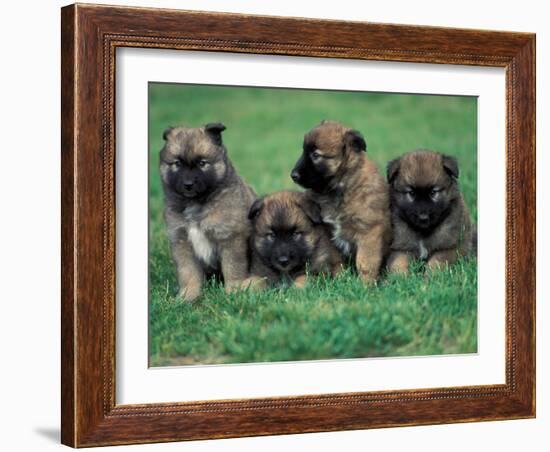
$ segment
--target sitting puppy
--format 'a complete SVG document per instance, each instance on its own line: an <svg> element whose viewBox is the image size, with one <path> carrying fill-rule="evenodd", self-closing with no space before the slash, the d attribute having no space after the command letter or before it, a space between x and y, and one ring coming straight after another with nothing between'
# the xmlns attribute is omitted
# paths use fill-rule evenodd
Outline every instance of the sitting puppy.
<svg viewBox="0 0 550 452"><path fill-rule="evenodd" d="M226 129L222 123L212 123L200 128L170 128L165 131L163 137L166 142L160 153L160 171L165 197L165 216L172 254L177 268L177 275L180 287L179 294L185 301L192 301L199 297L206 277L217 274L222 276L227 291L237 287L248 277L247 243L251 228L246 219L249 210L256 197L252 189L238 176L227 155L226 149L222 143L221 132Z"/></svg>
<svg viewBox="0 0 550 452"><path fill-rule="evenodd" d="M391 188L391 207L394 235L388 265L390 271L407 272L410 259L414 257L425 261L430 269L455 262L460 255L466 255L476 249L476 234L469 217L469 213L459 189L457 179L459 175L458 163L455 158L428 150L416 150L388 163L387 178Z"/></svg>
<svg viewBox="0 0 550 452"><path fill-rule="evenodd" d="M345 257L352 260L364 282L370 283L376 280L386 255L391 236L388 186L373 162L365 154L367 145L361 134L334 121L323 121L304 136L303 153L292 171L291 176L296 183L308 189L307 194L320 205L322 220L331 226L332 240Z"/></svg>
<svg viewBox="0 0 550 452"><path fill-rule="evenodd" d="M297 287L303 287L306 283L306 267L310 274L328 272L334 275L341 269L342 262L340 254L331 243L325 227L321 221L319 206L307 199L305 193L283 191L266 196L255 201L250 210L249 215L253 229L250 245L251 253L251 278L253 287L262 287L268 283L276 285L294 282Z"/></svg>

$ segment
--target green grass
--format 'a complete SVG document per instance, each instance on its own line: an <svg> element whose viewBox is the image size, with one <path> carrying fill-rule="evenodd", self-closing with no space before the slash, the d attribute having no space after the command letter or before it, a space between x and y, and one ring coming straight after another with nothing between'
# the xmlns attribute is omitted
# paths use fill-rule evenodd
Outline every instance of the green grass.
<svg viewBox="0 0 550 452"><path fill-rule="evenodd" d="M240 174L260 194L283 189L297 189L289 177L289 172L300 153L304 133L323 119L335 119L361 131L366 138L369 156L384 170L387 161L415 148L430 148L456 156L460 164L460 184L473 218L477 219L477 106L474 98L461 97L242 88L151 84L149 101L150 173L150 254L149 261L150 295L150 365L160 365L281 361L378 356L402 356L476 352L477 348L477 266L474 259L464 260L448 269L428 274L418 267L408 277L384 276L376 287L365 287L350 269L336 279L314 278L306 289L274 289L258 293L246 291L229 295L213 282L208 285L202 298L194 305L187 305L176 299L177 285L162 217L163 200L158 170L158 152L163 145L162 130L171 125L200 126L207 122L222 121L227 127L223 137L230 156Z"/></svg>

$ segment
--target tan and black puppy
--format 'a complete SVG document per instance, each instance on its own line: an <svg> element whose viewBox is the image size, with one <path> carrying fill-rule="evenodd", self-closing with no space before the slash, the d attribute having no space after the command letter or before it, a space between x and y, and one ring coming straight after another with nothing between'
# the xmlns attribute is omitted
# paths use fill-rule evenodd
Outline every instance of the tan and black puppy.
<svg viewBox="0 0 550 452"><path fill-rule="evenodd" d="M375 281L385 258L391 238L388 186L376 166L366 155L366 142L360 133L333 121L323 121L304 136L303 153L292 171L291 176L296 183L308 189L308 193L321 207L322 220L331 225L332 241L347 258L352 260L363 280L369 283Z"/></svg>
<svg viewBox="0 0 550 452"><path fill-rule="evenodd" d="M177 269L177 273L180 289L179 294L185 301L192 301L200 295L206 277L217 274L222 276L227 291L237 287L248 277L247 243L251 228L246 218L250 208L256 197L252 189L238 176L227 155L227 151L222 142L221 134L225 126L219 123L212 123L200 128L169 128L164 133L165 145L160 154L160 170L165 196L165 216L172 253Z"/></svg>
<svg viewBox="0 0 550 452"><path fill-rule="evenodd" d="M428 269L454 263L459 256L471 253L476 249L476 231L471 222L468 210L458 186L459 167L456 158L428 150L416 150L390 162L387 168L387 178L391 188L391 210L394 235L388 265L390 271L407 272L411 258L421 259L426 262Z"/></svg>
<svg viewBox="0 0 550 452"><path fill-rule="evenodd" d="M255 201L250 210L249 215L253 230L250 241L251 255L251 280L256 281L252 285L259 287L268 283L272 285L293 283L298 287L303 287L306 283L306 267L309 274L329 273L335 275L342 267L341 255L331 242L326 226L322 224L319 206L307 198L304 193L285 191L268 195ZM265 284L258 281L263 280Z"/></svg>

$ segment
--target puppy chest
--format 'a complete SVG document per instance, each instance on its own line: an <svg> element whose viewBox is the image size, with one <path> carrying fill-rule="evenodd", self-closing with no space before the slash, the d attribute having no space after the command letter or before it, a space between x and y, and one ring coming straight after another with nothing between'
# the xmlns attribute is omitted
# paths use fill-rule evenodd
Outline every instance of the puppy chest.
<svg viewBox="0 0 550 452"><path fill-rule="evenodd" d="M209 267L216 267L216 248L212 242L205 234L198 224L195 223L190 226L187 231L188 239L192 246L196 257Z"/></svg>
<svg viewBox="0 0 550 452"><path fill-rule="evenodd" d="M428 258L429 254L429 252L427 248L426 249L426 245L423 240L419 240L418 242L418 246L417 251L419 260L420 259L425 260Z"/></svg>
<svg viewBox="0 0 550 452"><path fill-rule="evenodd" d="M347 256L351 255L353 248L351 243L344 236L341 222L339 217L328 216L324 218L323 217L323 221L330 226L331 232L331 239L334 244L339 250L343 254Z"/></svg>

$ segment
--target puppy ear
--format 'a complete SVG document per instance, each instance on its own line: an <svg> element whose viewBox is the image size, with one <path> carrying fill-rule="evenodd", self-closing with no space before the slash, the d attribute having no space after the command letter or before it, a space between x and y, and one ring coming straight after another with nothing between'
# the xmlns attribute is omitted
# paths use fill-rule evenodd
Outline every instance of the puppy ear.
<svg viewBox="0 0 550 452"><path fill-rule="evenodd" d="M167 140L170 134L174 129L174 127L171 127L171 126L164 130L164 131L162 136L165 141Z"/></svg>
<svg viewBox="0 0 550 452"><path fill-rule="evenodd" d="M209 135L215 144L220 145L222 144L222 139L221 134L226 128L224 124L219 122L217 123L209 123L204 126L204 128L205 132Z"/></svg>
<svg viewBox="0 0 550 452"><path fill-rule="evenodd" d="M442 155L442 163L445 170L450 176L454 178L458 178L459 174L459 170L458 163L455 157L450 156L446 155Z"/></svg>
<svg viewBox="0 0 550 452"><path fill-rule="evenodd" d="M248 219L251 220L255 220L260 213L263 207L264 203L264 199L262 198L257 198L253 203L250 208L248 215Z"/></svg>
<svg viewBox="0 0 550 452"><path fill-rule="evenodd" d="M400 165L400 158L396 158L398 159L391 160L387 165L387 179L388 183L392 183L398 173Z"/></svg>
<svg viewBox="0 0 550 452"><path fill-rule="evenodd" d="M312 200L306 198L301 204L300 206L306 215L310 220L314 224L322 224L321 208L319 204Z"/></svg>
<svg viewBox="0 0 550 452"><path fill-rule="evenodd" d="M359 131L355 130L348 130L344 135L344 140L345 146L358 152L362 151L366 152L367 147L366 142L363 136Z"/></svg>

